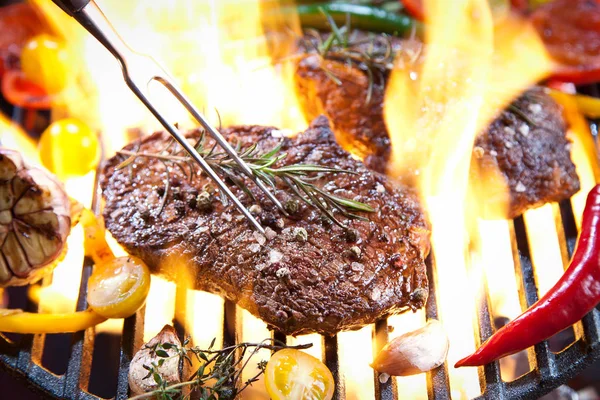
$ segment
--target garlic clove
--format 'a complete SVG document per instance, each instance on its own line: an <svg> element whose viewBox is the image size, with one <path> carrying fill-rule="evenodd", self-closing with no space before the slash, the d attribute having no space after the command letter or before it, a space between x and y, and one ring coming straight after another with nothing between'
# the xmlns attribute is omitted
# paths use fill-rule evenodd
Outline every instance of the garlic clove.
<svg viewBox="0 0 600 400"><path fill-rule="evenodd" d="M154 380L152 376L145 378L148 374L148 370L143 365L150 366L154 363L157 365L161 357L157 356L151 348L158 344L170 343L181 347L181 343L177 336L175 329L169 325L165 325L161 331L146 344L135 354L130 364L128 378L129 384L132 394L137 395L158 389L158 385ZM179 372L179 363L180 357L177 356L177 350L173 348L165 350L170 357L158 368L158 372L168 385L181 382Z"/></svg>
<svg viewBox="0 0 600 400"><path fill-rule="evenodd" d="M2 152L0 152L0 180L5 181L9 181L16 175L17 171L23 168L23 160L20 154L16 151L6 149L2 149Z"/></svg>
<svg viewBox="0 0 600 400"><path fill-rule="evenodd" d="M417 374L431 370L443 364L447 356L449 345L449 341L446 333L441 323L436 320L430 320L424 327L397 337L385 346L379 353L371 366L377 371L386 374L394 376L407 376Z"/></svg>

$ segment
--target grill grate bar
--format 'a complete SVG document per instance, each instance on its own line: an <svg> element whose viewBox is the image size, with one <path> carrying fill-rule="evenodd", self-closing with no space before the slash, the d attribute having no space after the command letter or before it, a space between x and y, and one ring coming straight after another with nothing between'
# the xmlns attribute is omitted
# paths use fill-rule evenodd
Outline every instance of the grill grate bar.
<svg viewBox="0 0 600 400"><path fill-rule="evenodd" d="M72 398L76 397L80 387L85 390L88 386L92 360L92 356L94 345L94 338L95 330L92 328L84 332L78 332L73 334L70 354L64 378L64 393L66 397ZM92 272L93 261L87 257L84 261L82 273L79 293L76 306L76 311L84 311L87 307L86 295L88 279Z"/></svg>
<svg viewBox="0 0 600 400"><path fill-rule="evenodd" d="M346 398L345 380L340 368L338 353L339 351L337 335L331 337L323 336L322 354L323 361L330 370L334 378L335 384L335 390L333 400L342 400Z"/></svg>
<svg viewBox="0 0 600 400"><path fill-rule="evenodd" d="M375 398L379 400L398 400L398 392L396 380L394 378L390 378L384 383L380 382L378 372L374 370L374 376ZM389 338L388 331L388 323L386 318L378 321L374 324L373 331L374 340L373 341L373 354L377 354L388 342Z"/></svg>
<svg viewBox="0 0 600 400"><path fill-rule="evenodd" d="M240 342L241 334L241 326L239 326L237 315L236 304L228 300L225 300L224 304L223 331L223 347L232 346Z"/></svg>
<svg viewBox="0 0 600 400"><path fill-rule="evenodd" d="M538 300L538 292L528 243L526 226L523 217L519 216L513 222L516 239L517 256L515 259L515 268L519 287L521 307L523 311L528 308ZM556 375L557 372L554 354L550 351L548 341L544 341L534 346L532 355L531 349L528 350L530 365L535 370L541 375L548 376Z"/></svg>
<svg viewBox="0 0 600 400"><path fill-rule="evenodd" d="M488 287L485 279L477 295L477 313L478 331L475 336L477 347L491 336L494 332L494 323L489 307L491 303L488 294ZM481 368L478 369L481 389L486 396L493 398L503 398L505 390L504 383L501 377L500 363L496 360L495 362L485 365L482 373Z"/></svg>
<svg viewBox="0 0 600 400"><path fill-rule="evenodd" d="M450 391L450 387L448 371L448 364L446 360L443 365L431 371L426 374L427 380L427 385L428 399L433 400L446 400L451 398ZM436 290L437 286L437 278L435 258L432 250L425 261L429 287L428 300L426 306L426 317L428 320L433 319L439 319L437 304Z"/></svg>
<svg viewBox="0 0 600 400"><path fill-rule="evenodd" d="M119 365L117 377L117 384L116 399L122 399L127 398L129 393L128 374L131 361L136 352L141 346L143 341L144 321L146 308L145 305L142 309L138 310L136 314L124 320L123 327L123 332L121 338L121 342L119 358Z"/></svg>

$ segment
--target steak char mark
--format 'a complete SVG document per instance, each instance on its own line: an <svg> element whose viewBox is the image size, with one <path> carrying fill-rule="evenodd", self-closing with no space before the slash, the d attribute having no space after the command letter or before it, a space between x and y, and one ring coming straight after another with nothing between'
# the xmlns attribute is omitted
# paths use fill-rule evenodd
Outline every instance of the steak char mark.
<svg viewBox="0 0 600 400"><path fill-rule="evenodd" d="M428 288L424 260L429 250L429 230L417 199L411 191L368 169L337 144L325 118L321 117L314 121L308 130L293 138L276 138L276 129L258 126L240 126L222 130L229 142L241 141L243 147L255 143L264 153L283 140L282 151L288 154L277 166L302 163L315 164L349 170L356 174L339 173L319 175L313 183L336 195L369 204L376 212L360 214L369 220L349 219L338 213L337 217L348 229L332 224L313 208L297 201L297 210L288 217L283 217L253 184L247 183L259 203L255 205L236 185L230 185L232 190L257 216L264 225L270 227L268 239L257 233L233 205L224 205L214 197L208 206L212 184L205 174L194 176L191 182L179 168L169 168L170 190L163 211L157 214L165 186L165 164L154 158L140 157L124 169L115 169L125 159L117 154L104 165L101 183L105 203L104 216L108 230L128 252L143 259L153 271L194 288L221 294L284 333L292 335L315 332L332 335L341 330L355 329L389 315L420 308L426 303ZM125 149L154 154L163 149L170 139L166 133L157 133L136 144L132 143ZM275 194L285 204L296 199L287 187L279 185ZM199 135L195 132L189 139L195 141Z"/></svg>

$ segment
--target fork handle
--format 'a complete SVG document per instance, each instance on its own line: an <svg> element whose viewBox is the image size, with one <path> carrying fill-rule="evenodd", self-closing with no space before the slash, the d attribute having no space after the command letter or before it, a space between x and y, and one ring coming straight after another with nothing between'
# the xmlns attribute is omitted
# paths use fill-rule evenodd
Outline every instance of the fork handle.
<svg viewBox="0 0 600 400"><path fill-rule="evenodd" d="M73 16L82 10L91 0L51 0L64 11L71 16Z"/></svg>

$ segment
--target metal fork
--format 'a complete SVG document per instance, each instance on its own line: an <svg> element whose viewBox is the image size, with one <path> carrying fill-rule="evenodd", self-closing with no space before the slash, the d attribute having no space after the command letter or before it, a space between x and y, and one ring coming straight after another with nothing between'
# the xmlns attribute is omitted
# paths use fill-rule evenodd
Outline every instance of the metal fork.
<svg viewBox="0 0 600 400"><path fill-rule="evenodd" d="M177 87L169 76L159 64L149 56L136 53L126 44L113 27L97 4L92 0L53 0L61 9L74 18L104 46L109 50L120 63L125 81L128 86L162 125L199 165L202 169L219 187L254 226L259 232L264 233L264 229L250 212L230 190L223 181L174 125L168 122L166 118L158 111L147 95L149 82L156 81L163 85L186 109L240 167L243 172L258 186L279 209L282 213L286 214L283 206L266 185L255 176L250 168L240 157L225 139L190 102L183 92Z"/></svg>

